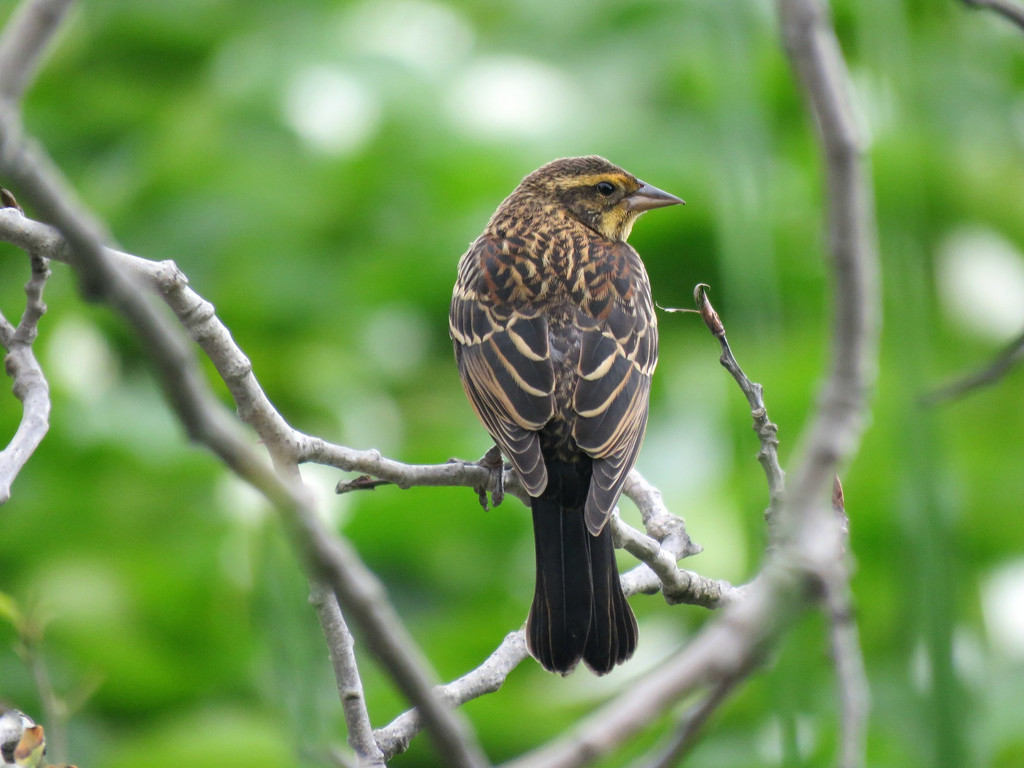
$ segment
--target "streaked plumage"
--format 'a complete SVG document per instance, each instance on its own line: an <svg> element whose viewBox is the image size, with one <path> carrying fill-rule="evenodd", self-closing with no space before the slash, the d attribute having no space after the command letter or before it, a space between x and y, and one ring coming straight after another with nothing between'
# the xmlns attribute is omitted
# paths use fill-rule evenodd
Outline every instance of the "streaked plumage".
<svg viewBox="0 0 1024 768"><path fill-rule="evenodd" d="M620 587L607 521L639 450L646 424L651 376L657 362L657 329L648 277L637 252L625 242L637 216L647 209L683 202L642 182L601 157L557 159L527 176L495 212L483 234L472 244L460 262L450 312L450 328L463 385L477 415L521 479L532 499L537 559L537 587L528 622L528 647L544 668L566 674L581 660L601 675L631 656L636 646L636 622Z"/></svg>

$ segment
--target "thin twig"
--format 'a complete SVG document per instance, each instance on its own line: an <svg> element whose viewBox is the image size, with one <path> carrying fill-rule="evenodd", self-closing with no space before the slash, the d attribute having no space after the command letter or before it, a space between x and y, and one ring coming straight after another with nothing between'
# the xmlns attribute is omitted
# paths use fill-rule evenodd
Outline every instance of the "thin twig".
<svg viewBox="0 0 1024 768"><path fill-rule="evenodd" d="M987 9L1001 15L1011 22L1024 29L1024 7L1013 0L963 0L964 4L970 7L978 9Z"/></svg>
<svg viewBox="0 0 1024 768"><path fill-rule="evenodd" d="M934 391L923 398L924 405L935 405L961 398L979 389L996 383L1018 364L1024 361L1024 331L1002 349L988 365Z"/></svg>
<svg viewBox="0 0 1024 768"><path fill-rule="evenodd" d="M19 651L22 659L30 671L43 708L43 715L46 729L47 755L58 763L66 762L68 755L67 726L68 716L68 708L55 689L41 649L39 639L22 636Z"/></svg>
<svg viewBox="0 0 1024 768"><path fill-rule="evenodd" d="M0 314L0 343L7 351L5 358L5 369L13 381L13 393L22 402L23 412L19 426L10 442L0 453L0 506L8 500L13 482L45 436L49 428L50 400L47 380L34 354L33 345L37 335L38 324L46 309L43 299L43 290L50 273L45 258L33 253L31 257L32 274L25 286L26 308L16 328ZM6 217L24 217L13 197L8 193L4 197L2 211Z"/></svg>
<svg viewBox="0 0 1024 768"><path fill-rule="evenodd" d="M777 517L785 497L785 474L778 459L778 428L768 417L763 397L763 388L761 384L750 381L737 362L727 338L724 325L711 304L708 295L709 286L699 283L694 290L694 299L703 320L711 333L719 342L722 352L719 362L732 376L744 394L751 409L754 430L758 437L761 446L757 458L763 469L768 486L769 504L764 516L772 534L777 532Z"/></svg>

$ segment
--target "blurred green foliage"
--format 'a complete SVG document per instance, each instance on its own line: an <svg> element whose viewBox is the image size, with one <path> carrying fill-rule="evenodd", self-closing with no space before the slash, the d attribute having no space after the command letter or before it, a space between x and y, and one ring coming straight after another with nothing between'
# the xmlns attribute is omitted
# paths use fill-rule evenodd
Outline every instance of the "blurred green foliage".
<svg viewBox="0 0 1024 768"><path fill-rule="evenodd" d="M406 0L125 3L97 0L76 7L25 106L25 120L125 250L152 259L174 259L234 333L275 405L302 430L414 463L478 457L489 445L462 395L447 339L446 314L457 258L520 177L555 156L599 152L689 203L643 219L633 235L662 306L689 306L693 284L707 281L745 371L761 383L788 462L814 402L826 357L830 282L824 257L820 156L780 47L771 3L714 0L568 3ZM1024 325L1024 35L1004 21L953 2L836 0L832 7L870 142L883 263L885 326L873 418L859 456L843 474L857 568L854 586L874 705L869 746L871 766L1019 766L1024 755L1024 470L1020 372L953 405L923 409L921 394L987 359ZM49 617L43 649L58 689L69 695L100 681L95 693L71 719L70 757L81 766L246 765L323 764L323 749L344 739L340 708L303 577L265 505L187 441L163 404L132 333L106 310L81 303L69 270L57 265L38 347L53 393L52 428L0 513L0 591ZM533 579L529 520L514 500L485 515L466 489L391 489L332 499L337 472L307 469L331 513L377 574L445 680L474 667L526 614ZM687 566L740 583L760 567L766 494L744 400L717 363L717 346L693 315L661 315L662 351L648 439L639 462L706 549ZM836 744L836 698L822 619L810 615L714 719L689 766L829 766ZM498 692L466 706L491 758L501 760L542 742L680 647L707 617L702 610L638 597L641 644L636 660L607 678L553 678L524 663ZM37 689L16 652L13 626L0 621L0 697L41 718ZM0 307L16 318L29 268L19 251L0 245ZM374 725L384 725L404 704L369 662L362 668ZM21 409L10 395L0 402L0 436L14 433ZM395 766L437 764L423 738ZM651 746L673 719L668 713L629 754Z"/></svg>

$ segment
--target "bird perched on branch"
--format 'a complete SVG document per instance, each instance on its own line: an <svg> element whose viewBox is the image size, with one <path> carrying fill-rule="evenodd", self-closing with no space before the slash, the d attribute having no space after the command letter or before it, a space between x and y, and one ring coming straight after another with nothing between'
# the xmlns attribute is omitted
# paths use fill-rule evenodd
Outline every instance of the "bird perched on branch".
<svg viewBox="0 0 1024 768"><path fill-rule="evenodd" d="M450 328L462 383L473 408L530 495L536 547L536 589L527 624L527 647L547 670L568 675L581 659L597 674L605 674L634 654L638 627L620 585L608 520L638 453L647 422L650 381L657 361L658 337L649 281L637 252L625 242L637 217L646 210L682 203L679 198L647 184L599 156L558 159L529 174L499 206L484 231L461 258L450 311Z"/></svg>

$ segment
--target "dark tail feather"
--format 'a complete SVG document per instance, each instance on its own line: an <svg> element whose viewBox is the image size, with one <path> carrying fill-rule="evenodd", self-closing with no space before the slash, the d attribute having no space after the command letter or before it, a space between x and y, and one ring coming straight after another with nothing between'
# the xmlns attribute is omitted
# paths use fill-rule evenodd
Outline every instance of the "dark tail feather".
<svg viewBox="0 0 1024 768"><path fill-rule="evenodd" d="M590 480L589 464L548 462L548 485L542 495L532 501L537 567L536 591L527 624L527 645L532 655L549 671L567 675L582 660L598 674L604 674L631 656L637 644L637 628L635 619L621 589L610 532L606 527L597 538L590 535L585 526L584 507Z"/></svg>
<svg viewBox="0 0 1024 768"><path fill-rule="evenodd" d="M527 624L527 641L529 650L545 669L565 675L572 671L584 654L593 608L593 592L588 541L589 535L585 527L582 507L565 509L554 493L548 493L559 485L559 478L553 477L549 469L548 488L541 497L533 499L532 506L536 553L536 589Z"/></svg>
<svg viewBox="0 0 1024 768"><path fill-rule="evenodd" d="M589 543L593 583L593 618L582 660L597 674L605 674L632 656L636 648L638 639L638 627L633 613L622 590L614 554L614 549L610 528L606 525L597 537L589 536Z"/></svg>

